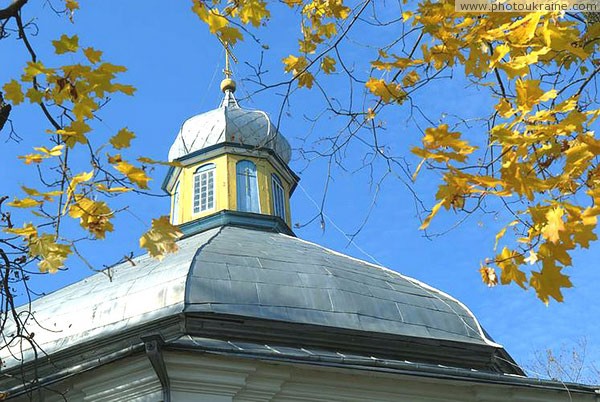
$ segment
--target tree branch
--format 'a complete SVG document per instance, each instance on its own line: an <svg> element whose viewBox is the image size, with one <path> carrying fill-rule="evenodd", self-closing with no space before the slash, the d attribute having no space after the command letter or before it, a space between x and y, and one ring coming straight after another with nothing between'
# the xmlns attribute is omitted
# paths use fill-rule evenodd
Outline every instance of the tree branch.
<svg viewBox="0 0 600 402"><path fill-rule="evenodd" d="M0 19L2 20L12 18L10 17L15 17L23 6L29 1L27 0L15 0L12 4L7 7L3 9L0 9Z"/></svg>

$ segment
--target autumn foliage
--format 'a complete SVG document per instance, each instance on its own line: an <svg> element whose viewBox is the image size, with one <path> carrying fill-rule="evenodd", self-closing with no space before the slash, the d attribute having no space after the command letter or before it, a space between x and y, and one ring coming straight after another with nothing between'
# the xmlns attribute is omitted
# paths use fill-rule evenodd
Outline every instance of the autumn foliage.
<svg viewBox="0 0 600 402"><path fill-rule="evenodd" d="M130 147L135 134L126 128L121 129L108 139L108 143L97 149L91 149L90 135L92 131L89 121L93 119L108 97L116 94L133 95L136 90L132 86L118 82L118 75L126 71L125 67L105 62L102 57L102 52L91 47L82 47L77 36L63 35L52 43L56 55L78 55L86 62L48 66L31 51L31 59L24 68L21 76L6 83L2 88L3 98L16 107L25 102L40 105L47 116L52 129L48 130L52 145L35 147L32 152L18 157L27 165L42 165L50 171L56 172L50 185L34 188L22 187L23 194L4 204L8 207L31 210L33 220L18 227L6 213L3 217L6 224L5 233L23 238L29 258L37 260L40 271L54 273L63 267L67 258L76 252L76 243L62 235L61 222L62 218L72 218L78 221L81 228L92 239L102 239L114 229L112 221L117 213L110 206L111 198L120 193L148 189L149 177L144 166L160 162L142 157L137 161L140 165L126 160L117 152ZM140 240L140 246L148 249L153 256L160 257L166 252L174 252L177 248L175 242L180 232L163 217L155 221L150 229ZM69 162L69 154L90 152L90 170L75 172ZM61 119L57 120L47 111L50 107L61 110ZM78 8L78 2L68 0L65 6L72 12ZM99 152L107 146L114 151Z"/></svg>
<svg viewBox="0 0 600 402"><path fill-rule="evenodd" d="M497 101L495 108L489 111L488 130L480 132L480 138L471 141L445 124L425 128L422 142L411 150L422 160L413 173L415 181L421 169L426 168L441 172L435 203L420 227L425 231L439 210L469 211L492 198L499 199L510 213L510 218L496 236L497 253L482 263L480 271L484 282L490 285L515 283L523 288L532 287L546 304L550 297L562 302L561 288L570 287L571 283L563 269L571 265L571 252L579 248L587 248L596 238L597 216L600 212L600 169L597 163L600 144L591 128L600 111L596 106L594 95L586 91L599 70L596 54L600 25L588 23L584 16L571 16L558 13L504 13L472 14L455 11L454 1L442 0L408 4L402 16L403 24L413 32L410 45L397 52L392 48L382 49L372 63L372 75L363 83L373 99L363 115L365 121L376 119L378 110L389 103L401 108L416 86L434 85L427 80L438 71L459 70L474 84L487 90ZM298 52L282 59L284 70L292 75L298 87L313 88L315 73L334 74L338 62L334 46L369 5L369 1L348 4L340 0L289 1L283 1L300 15L301 35L298 39ZM214 34L231 43L241 40L244 34L237 26L268 24L271 16L266 2L254 0L194 2L193 10Z"/></svg>

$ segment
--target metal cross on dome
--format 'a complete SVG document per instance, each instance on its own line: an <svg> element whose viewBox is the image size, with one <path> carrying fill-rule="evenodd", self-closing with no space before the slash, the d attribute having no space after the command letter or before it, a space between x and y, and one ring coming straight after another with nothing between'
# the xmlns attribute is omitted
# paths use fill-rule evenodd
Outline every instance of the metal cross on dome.
<svg viewBox="0 0 600 402"><path fill-rule="evenodd" d="M230 68L230 59L234 61L233 62L237 63L238 61L233 52L228 42L224 41L219 37L218 38L223 47L225 51L225 68L223 71L224 73L226 78L230 79L233 73L232 72Z"/></svg>

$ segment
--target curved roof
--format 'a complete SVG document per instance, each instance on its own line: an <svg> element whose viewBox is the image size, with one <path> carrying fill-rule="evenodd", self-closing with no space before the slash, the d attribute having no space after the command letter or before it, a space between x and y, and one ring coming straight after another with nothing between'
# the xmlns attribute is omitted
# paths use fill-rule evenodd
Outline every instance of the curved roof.
<svg viewBox="0 0 600 402"><path fill-rule="evenodd" d="M36 342L48 354L88 341L110 336L129 329L182 313L200 314L209 313L215 316L233 316L315 326L322 328L362 331L436 342L445 341L482 347L502 348L489 339L471 312L457 300L439 291L396 272L346 256L288 235L230 226L224 226L203 232L179 241L180 251L166 257L160 262L145 256L134 259L135 266L128 262L109 269L112 280L100 273L34 301L31 308L36 320L29 320L29 329L36 334ZM2 359L9 367L15 363L4 348Z"/></svg>
<svg viewBox="0 0 600 402"><path fill-rule="evenodd" d="M211 111L194 116L184 122L173 144L170 149L168 157L171 162L201 149L224 142L236 143L258 147L271 149L287 164L291 158L291 148L288 142L278 131L265 112L258 110L249 110L240 108L231 91L227 91L220 107Z"/></svg>

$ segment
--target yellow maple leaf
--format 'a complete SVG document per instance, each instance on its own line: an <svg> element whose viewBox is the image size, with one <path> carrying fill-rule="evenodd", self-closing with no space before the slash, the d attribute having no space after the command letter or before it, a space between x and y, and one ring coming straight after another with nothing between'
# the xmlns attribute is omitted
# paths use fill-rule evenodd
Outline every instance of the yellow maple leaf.
<svg viewBox="0 0 600 402"><path fill-rule="evenodd" d="M511 43L525 44L531 41L534 37L537 28L543 13L528 13L522 18L517 20L507 29L509 33L508 37Z"/></svg>
<svg viewBox="0 0 600 402"><path fill-rule="evenodd" d="M572 265L572 259L565 244L561 243L543 242L539 247L537 252L538 260L541 261L543 266L552 265L556 265L556 261L565 266L569 266Z"/></svg>
<svg viewBox="0 0 600 402"><path fill-rule="evenodd" d="M419 75L416 71L412 71L407 74L407 75L403 77L402 81L402 85L405 87L411 87L415 85L420 79Z"/></svg>
<svg viewBox="0 0 600 402"><path fill-rule="evenodd" d="M74 191L77 185L82 184L80 183L86 182L92 179L94 172L93 170L89 172L83 172L73 177L70 183L69 187Z"/></svg>
<svg viewBox="0 0 600 402"><path fill-rule="evenodd" d="M99 184L96 184L97 189L100 191L111 193L120 193L129 192L133 190L132 188L126 187L108 187L102 183L97 183Z"/></svg>
<svg viewBox="0 0 600 402"><path fill-rule="evenodd" d="M270 17L270 13L266 6L266 2L259 0L248 0L240 2L239 13L240 19L244 24L251 23L253 26L258 27L262 21Z"/></svg>
<svg viewBox="0 0 600 402"><path fill-rule="evenodd" d="M160 218L152 220L152 228L140 238L140 247L147 249L150 255L160 260L168 253L176 252L178 248L176 241L182 234L180 230L169 222L168 216L161 216Z"/></svg>
<svg viewBox="0 0 600 402"><path fill-rule="evenodd" d="M114 155L116 156L109 157L109 161L113 166L113 167L128 178L132 183L136 184L139 188L144 189L148 189L148 183L151 179L147 175L145 171L127 162L122 159L120 154Z"/></svg>
<svg viewBox="0 0 600 402"><path fill-rule="evenodd" d="M331 57L327 56L324 56L321 63L321 67L322 71L326 74L330 74L336 71L336 69L335 64L336 66L336 60Z"/></svg>
<svg viewBox="0 0 600 402"><path fill-rule="evenodd" d="M210 32L214 34L220 31L229 24L228 20L219 13L218 10L212 10L208 12L207 23L209 27Z"/></svg>
<svg viewBox="0 0 600 402"><path fill-rule="evenodd" d="M64 266L64 262L71 252L71 247L68 245L56 243L56 236L48 234L44 234L41 236L30 236L28 241L29 247L29 252L32 257L38 257L42 260L38 264L40 271L54 273Z"/></svg>
<svg viewBox="0 0 600 402"><path fill-rule="evenodd" d="M308 89L312 88L314 80L314 77L310 72L306 71L297 76L298 80L298 87L307 87Z"/></svg>
<svg viewBox="0 0 600 402"><path fill-rule="evenodd" d="M24 99L24 95L20 83L13 79L7 83L3 86L4 98L10 101L14 105L20 104Z"/></svg>
<svg viewBox="0 0 600 402"><path fill-rule="evenodd" d="M541 231L542 236L549 241L556 244L559 240L559 236L560 232L565 230L564 220L563 222L564 209L560 207L556 207L551 209L545 214L547 222L544 226Z"/></svg>
<svg viewBox="0 0 600 402"><path fill-rule="evenodd" d="M515 72L519 72L519 74L514 74L514 76L519 75L526 75L528 71L529 66L538 62L540 57L545 55L552 50L549 48L545 47L538 50L531 51L526 54L521 56L517 56L513 58L507 63L503 63L501 67L508 73L511 69Z"/></svg>
<svg viewBox="0 0 600 402"><path fill-rule="evenodd" d="M495 237L494 250L495 251L496 251L500 240L505 235L507 228L506 226L499 231L497 233Z"/></svg>
<svg viewBox="0 0 600 402"><path fill-rule="evenodd" d="M596 229L597 220L595 216L591 217L587 217L583 216L582 225L578 225L573 234L573 238L574 242L578 244L584 248L589 248L591 242L597 240L598 236L594 232L595 227ZM586 224L586 220L588 222L592 221L595 223Z"/></svg>
<svg viewBox="0 0 600 402"><path fill-rule="evenodd" d="M38 206L42 204L42 202L34 199L32 198L26 197L28 198L20 199L16 199L16 198L11 202L10 202L6 205L18 208L30 208Z"/></svg>
<svg viewBox="0 0 600 402"><path fill-rule="evenodd" d="M59 190L47 192L41 192L36 189L27 187L25 186L21 186L22 190L28 195L34 197L42 197L47 201L52 201L54 197L59 196L63 192Z"/></svg>
<svg viewBox="0 0 600 402"><path fill-rule="evenodd" d="M130 147L131 140L136 138L135 134L126 128L123 128L114 136L110 138L109 143L116 149L121 149Z"/></svg>
<svg viewBox="0 0 600 402"><path fill-rule="evenodd" d="M86 119L86 118L90 119L94 117L93 112L98 109L98 104L91 97L87 96L80 96L74 104L72 111L78 121L82 121Z"/></svg>
<svg viewBox="0 0 600 402"><path fill-rule="evenodd" d="M102 51L96 50L93 47L83 48L83 52L87 59L93 64L100 62L102 54Z"/></svg>
<svg viewBox="0 0 600 402"><path fill-rule="evenodd" d="M317 48L317 43L318 37L313 35L309 35L309 36L302 40L299 40L299 49L301 53L308 54L314 54Z"/></svg>
<svg viewBox="0 0 600 402"><path fill-rule="evenodd" d="M89 172L83 172L73 177L70 182L67 191L67 196L64 207L66 209L74 195L78 186L82 183L84 183L92 179L94 174L93 170Z"/></svg>
<svg viewBox="0 0 600 402"><path fill-rule="evenodd" d="M235 45L239 41L243 41L243 36L240 31L237 27L226 26L218 30L218 35L222 41L232 45Z"/></svg>
<svg viewBox="0 0 600 402"><path fill-rule="evenodd" d="M40 92L36 88L32 87L27 90L27 91L25 95L29 100L32 103L40 103L44 97L44 93Z"/></svg>
<svg viewBox="0 0 600 402"><path fill-rule="evenodd" d="M137 160L143 164L160 165L178 167L183 167L183 163L176 161L165 161L155 160L151 158L145 157L138 157Z"/></svg>
<svg viewBox="0 0 600 402"><path fill-rule="evenodd" d="M516 110L515 110L510 102L506 98L502 98L499 102L495 107L496 111L497 110L501 117L505 118L509 118L516 114Z"/></svg>
<svg viewBox="0 0 600 402"><path fill-rule="evenodd" d="M419 230L424 230L429 226L431 221L435 215L439 212L439 210L444 203L444 199L433 206L432 210L424 220L419 228Z"/></svg>
<svg viewBox="0 0 600 402"><path fill-rule="evenodd" d="M382 79L378 79L371 77L365 85L370 91L372 93L381 99L383 102L388 103L394 102L401 103L404 101L406 94L402 89L401 86L395 83L388 83Z"/></svg>
<svg viewBox="0 0 600 402"><path fill-rule="evenodd" d="M577 177L579 176L590 167L591 162L596 155L591 151L589 145L584 142L570 141L570 147L564 152L566 157L566 158L563 170L564 174L569 177Z"/></svg>
<svg viewBox="0 0 600 402"><path fill-rule="evenodd" d="M518 253L505 247L504 247L501 253L496 256L496 264L501 270L501 275L500 277L501 283L505 285L514 282L525 290L525 284L527 279L525 273L517 268L523 261L522 256Z"/></svg>
<svg viewBox="0 0 600 402"><path fill-rule="evenodd" d="M508 61L508 62L497 64L496 67L504 71L508 77L511 80L517 77L522 77L526 76L529 72L528 65L514 62L515 61Z"/></svg>
<svg viewBox="0 0 600 402"><path fill-rule="evenodd" d="M496 273L496 271L492 268L488 266L485 266L481 265L479 270L482 278L482 280L488 287L492 287L497 285L498 283L498 279Z"/></svg>
<svg viewBox="0 0 600 402"><path fill-rule="evenodd" d="M55 54L63 54L69 52L76 52L79 48L79 40L77 34L70 37L64 34L58 39L51 42L55 48Z"/></svg>
<svg viewBox="0 0 600 402"><path fill-rule="evenodd" d="M328 16L339 19L346 19L351 11L350 8L344 5L342 0L330 0L324 3L325 7L326 5L325 11Z"/></svg>
<svg viewBox="0 0 600 402"><path fill-rule="evenodd" d="M229 21L220 13L218 9L210 9L201 1L194 1L192 8L193 12L204 22L208 25L209 29L212 34L215 34L228 25Z"/></svg>
<svg viewBox="0 0 600 402"><path fill-rule="evenodd" d="M540 80L526 80L518 79L515 84L517 96L517 107L524 113L531 111L533 107L539 103L553 99L557 96L557 91L553 89L549 91L545 92L540 88Z"/></svg>
<svg viewBox="0 0 600 402"><path fill-rule="evenodd" d="M75 201L71 205L69 211L69 215L74 218L79 218L81 227L87 230L97 238L101 239L105 238L106 232L113 232L113 226L110 220L114 214L105 202L95 201L85 197L75 197Z"/></svg>
<svg viewBox="0 0 600 402"><path fill-rule="evenodd" d="M32 237L36 237L38 232L37 233L37 228L31 223L27 223L21 228L5 228L4 230L5 232L15 234L22 237L26 239Z"/></svg>
<svg viewBox="0 0 600 402"><path fill-rule="evenodd" d="M374 61L370 64L376 69L381 70L391 71L393 69L400 69L402 70L408 68L406 67L417 65L422 63L422 60L403 57L398 57L400 56L393 55L394 60L390 61L384 61L380 60Z"/></svg>
<svg viewBox="0 0 600 402"><path fill-rule="evenodd" d="M530 280L530 284L536 291L537 297L547 305L550 297L554 298L557 302L563 302L563 296L561 290L563 288L571 288L572 284L568 276L563 274L560 267L550 265L544 266L540 272L532 272L532 276Z"/></svg>
<svg viewBox="0 0 600 402"><path fill-rule="evenodd" d="M302 56L298 57L293 55L289 55L289 56L283 59L284 67L285 72L293 72L294 76L299 72L305 69L308 64L308 62L306 58Z"/></svg>
<svg viewBox="0 0 600 402"><path fill-rule="evenodd" d="M25 155L21 156L18 156L18 158L24 160L25 164L30 165L28 164L37 163L35 164L40 163L46 158L46 156L39 154L34 153Z"/></svg>
<svg viewBox="0 0 600 402"><path fill-rule="evenodd" d="M71 22L74 22L73 18L75 11L76 10L80 8L78 0L65 0L65 5L67 9L69 12L69 18Z"/></svg>
<svg viewBox="0 0 600 402"><path fill-rule="evenodd" d="M86 123L82 121L77 120L72 122L62 130L57 130L56 133L62 137L67 147L72 148L78 143L85 144L87 143L87 138L85 134L91 131L91 127Z"/></svg>
<svg viewBox="0 0 600 402"><path fill-rule="evenodd" d="M79 5L78 0L66 0L65 3L66 8L71 12L74 12L75 10L80 8Z"/></svg>
<svg viewBox="0 0 600 402"><path fill-rule="evenodd" d="M337 32L337 26L333 23L324 23L326 24L319 25L317 28L317 35L320 36L324 36L328 38L332 38Z"/></svg>
<svg viewBox="0 0 600 402"><path fill-rule="evenodd" d="M127 72L127 67L121 65L117 65L110 63L105 62L98 66L97 72L105 74L111 74L111 76L117 73Z"/></svg>
<svg viewBox="0 0 600 402"><path fill-rule="evenodd" d="M305 70L308 66L308 60L303 56L298 56L290 55L282 60L284 64L284 70L287 72L293 72L294 78L298 80L298 87L303 87L312 88L314 80L314 76L309 72Z"/></svg>
<svg viewBox="0 0 600 402"><path fill-rule="evenodd" d="M468 141L462 140L460 132L448 132L449 128L447 124L441 124L440 126L427 128L425 131L425 136L422 138L423 148L415 147L411 150L414 154L425 159L429 159L440 162L447 162L452 159L461 162L466 161L469 154L473 153L478 148L470 145Z"/></svg>
<svg viewBox="0 0 600 402"><path fill-rule="evenodd" d="M567 29L561 24L550 23L550 18L545 20L542 33L546 46L552 49L556 52L567 52L581 59L585 59L590 55L580 46L576 45L580 43L578 36L580 31L575 29Z"/></svg>
<svg viewBox="0 0 600 402"><path fill-rule="evenodd" d="M58 146L54 146L51 150L45 147L34 147L34 150L38 151L47 156L48 157L52 157L59 156L62 154L62 150L64 147L64 145L56 145Z"/></svg>
<svg viewBox="0 0 600 402"><path fill-rule="evenodd" d="M136 88L135 87L131 85L126 85L117 83L109 86L109 91L112 92L120 92L125 94L129 96L131 96L136 92Z"/></svg>
<svg viewBox="0 0 600 402"><path fill-rule="evenodd" d="M22 78L23 81L32 81L33 78L39 75L46 75L54 73L54 69L46 68L43 63L39 61L35 62L29 61L26 66L24 70L24 75Z"/></svg>
<svg viewBox="0 0 600 402"><path fill-rule="evenodd" d="M510 47L509 46L505 44L501 44L494 49L493 54L490 60L489 67L491 69L495 67L497 63L501 61L504 56L509 53L510 49Z"/></svg>

